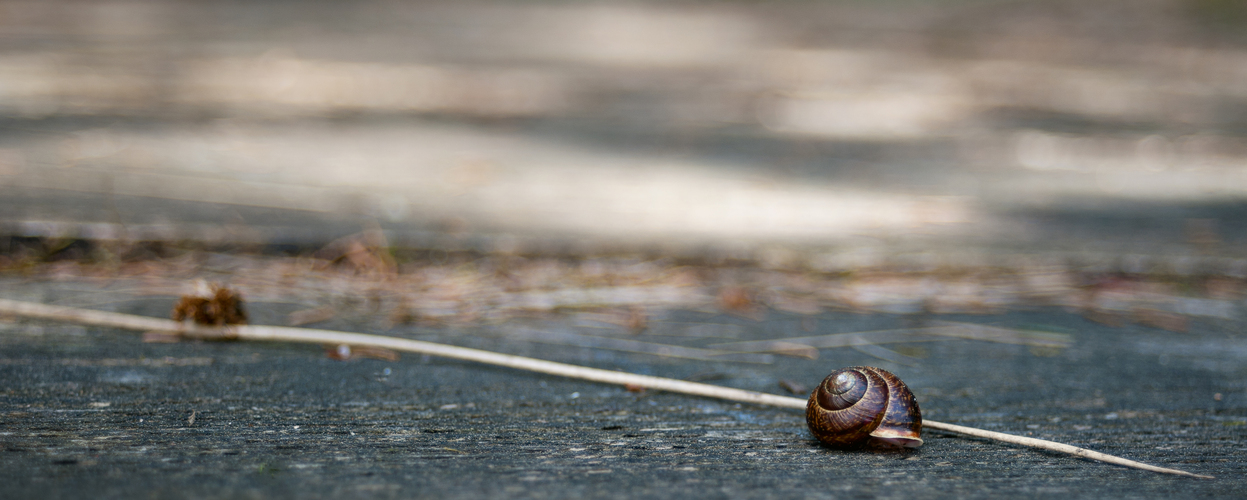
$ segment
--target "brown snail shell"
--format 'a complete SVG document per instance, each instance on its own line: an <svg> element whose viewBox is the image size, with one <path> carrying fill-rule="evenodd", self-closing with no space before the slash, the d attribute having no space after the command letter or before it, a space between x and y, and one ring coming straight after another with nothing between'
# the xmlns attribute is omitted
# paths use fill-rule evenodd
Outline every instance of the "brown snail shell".
<svg viewBox="0 0 1247 500"><path fill-rule="evenodd" d="M910 448L921 446L921 413L913 395L902 381L892 373L876 367L857 366L842 369L829 374L812 393L807 404L807 424L813 435L824 444L838 448L857 448L869 443Z"/></svg>

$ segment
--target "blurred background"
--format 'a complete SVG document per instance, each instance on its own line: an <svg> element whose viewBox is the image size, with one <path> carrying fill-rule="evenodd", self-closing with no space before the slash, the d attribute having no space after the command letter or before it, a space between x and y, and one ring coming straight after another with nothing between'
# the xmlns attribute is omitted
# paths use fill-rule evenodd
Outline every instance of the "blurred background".
<svg viewBox="0 0 1247 500"><path fill-rule="evenodd" d="M733 1L365 2L35 1L0 1L0 266L18 270L51 262L120 264L175 256L185 247L216 252L313 256L358 272L401 273L404 265L503 256L624 262L610 272L577 266L579 276L635 276L642 281L684 264L741 265L840 282L845 288L787 285L791 301L756 279L730 276L706 299L743 311L756 302L803 312L834 304L894 311L975 310L1035 301L1082 307L1110 288L1174 314L1229 315L1247 272L1247 7L1235 0L1049 1ZM672 278L674 284L709 279L704 275ZM576 282L542 277L548 288ZM1185 294L1222 302L1182 302ZM654 268L629 269L634 262L657 262ZM645 302L597 298L613 305Z"/></svg>

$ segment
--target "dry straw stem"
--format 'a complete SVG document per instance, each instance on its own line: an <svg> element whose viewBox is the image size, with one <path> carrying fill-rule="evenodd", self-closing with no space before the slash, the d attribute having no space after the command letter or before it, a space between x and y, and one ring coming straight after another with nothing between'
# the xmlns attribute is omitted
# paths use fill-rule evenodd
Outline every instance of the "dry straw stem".
<svg viewBox="0 0 1247 500"><path fill-rule="evenodd" d="M172 332L187 338L213 340L277 341L376 347L470 361L610 384L639 386L657 390L770 406L805 409L806 400L795 398L672 379L604 370L461 347L377 335L288 327L235 325L223 328L201 326L164 319L0 299L0 313L36 318L134 330ZM928 420L924 420L924 426L928 428L1048 450L1118 465L1150 471L1208 479L1214 477L1150 465L1065 444Z"/></svg>

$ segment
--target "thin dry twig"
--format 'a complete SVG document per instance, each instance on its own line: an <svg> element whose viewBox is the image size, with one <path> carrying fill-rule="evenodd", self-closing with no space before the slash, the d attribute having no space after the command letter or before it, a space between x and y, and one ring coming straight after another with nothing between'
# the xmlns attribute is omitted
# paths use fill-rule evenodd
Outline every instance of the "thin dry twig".
<svg viewBox="0 0 1247 500"><path fill-rule="evenodd" d="M790 349L794 345L804 345L814 349L865 346L892 343L905 343L964 339L1000 343L1026 345L1037 347L1066 348L1073 344L1068 335L1043 332L1026 331L960 322L939 321L928 327L855 332L757 341L748 341L712 344L708 347L713 349L742 352L775 352Z"/></svg>
<svg viewBox="0 0 1247 500"><path fill-rule="evenodd" d="M646 342L635 340L583 335L559 329L540 329L524 327L507 329L507 337L542 343L565 345L632 352L669 357L700 360L711 360L767 364L773 363L773 355L713 350Z"/></svg>
<svg viewBox="0 0 1247 500"><path fill-rule="evenodd" d="M280 341L319 344L337 344L383 348L477 362L566 377L618 385L637 387L763 405L800 409L805 409L807 401L802 399L672 379L591 368L487 351L377 335L287 327L235 325L223 327L209 327L156 318L0 299L0 313L29 317L143 331L160 331L175 332L187 338L213 340ZM928 420L924 420L924 426L928 428L1064 453L1080 457L1143 470L1207 479L1214 477L1179 470L1154 466L1065 444Z"/></svg>

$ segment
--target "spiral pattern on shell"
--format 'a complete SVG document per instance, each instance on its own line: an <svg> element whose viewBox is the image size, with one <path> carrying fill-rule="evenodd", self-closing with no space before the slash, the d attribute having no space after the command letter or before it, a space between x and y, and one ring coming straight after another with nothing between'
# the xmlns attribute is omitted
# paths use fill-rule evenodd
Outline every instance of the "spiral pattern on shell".
<svg viewBox="0 0 1247 500"><path fill-rule="evenodd" d="M829 374L812 393L807 404L807 424L813 435L824 444L838 448L858 448L872 441L879 444L904 447L921 447L921 413L913 395L902 381L892 373L876 367L857 366L842 369Z"/></svg>

